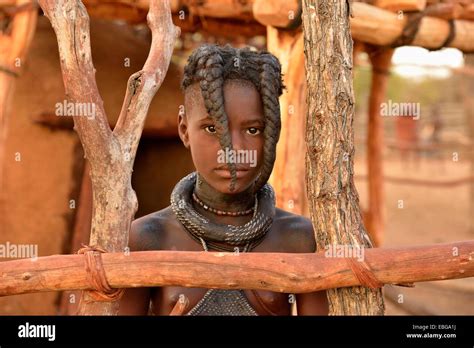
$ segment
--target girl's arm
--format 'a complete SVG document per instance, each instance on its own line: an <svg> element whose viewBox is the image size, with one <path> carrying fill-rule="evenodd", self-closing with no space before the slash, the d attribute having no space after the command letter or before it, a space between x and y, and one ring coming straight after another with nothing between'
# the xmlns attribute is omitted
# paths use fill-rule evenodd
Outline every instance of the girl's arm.
<svg viewBox="0 0 474 348"><path fill-rule="evenodd" d="M322 315L326 316L329 312L329 307L327 299L326 291L326 290L309 293L296 294L296 299L297 311L298 315Z"/></svg>
<svg viewBox="0 0 474 348"><path fill-rule="evenodd" d="M147 315L149 309L151 294L151 288L127 288L119 302L119 308L118 315ZM144 246L147 242L146 234L144 233L144 225L138 220L134 220L131 226L129 238L129 245L130 251L137 251L144 250Z"/></svg>
<svg viewBox="0 0 474 348"><path fill-rule="evenodd" d="M119 310L118 315L147 315L149 307L150 301L150 288L127 288L119 303Z"/></svg>

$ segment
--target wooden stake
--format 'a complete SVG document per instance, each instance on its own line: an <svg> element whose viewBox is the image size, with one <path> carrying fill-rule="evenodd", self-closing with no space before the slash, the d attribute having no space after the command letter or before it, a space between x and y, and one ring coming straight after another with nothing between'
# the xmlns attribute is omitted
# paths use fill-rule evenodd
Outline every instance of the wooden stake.
<svg viewBox="0 0 474 348"><path fill-rule="evenodd" d="M267 27L267 49L278 57L282 65L282 70L286 90L280 98L280 102L282 129L277 148L277 153L275 165L270 181L276 192L277 206L297 214L309 216L308 204L305 187L305 158L306 146L302 135L305 134L306 110L306 83L304 67L303 36L302 32L292 32L280 30L272 27Z"/></svg>
<svg viewBox="0 0 474 348"><path fill-rule="evenodd" d="M372 75L369 102L367 145L368 158L367 162L368 168L368 186L369 196L367 220L367 229L375 246L381 246L383 241L385 218L385 204L384 193L383 170L383 152L384 146L383 123L383 119L380 112L380 108L385 99L391 62L394 50L390 49L385 50L375 47L368 50L369 57L372 64Z"/></svg>

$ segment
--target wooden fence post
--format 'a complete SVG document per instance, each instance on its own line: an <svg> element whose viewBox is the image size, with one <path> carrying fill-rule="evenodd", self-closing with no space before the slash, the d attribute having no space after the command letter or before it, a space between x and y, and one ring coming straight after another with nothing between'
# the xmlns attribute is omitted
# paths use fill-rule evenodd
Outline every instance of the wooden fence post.
<svg viewBox="0 0 474 348"><path fill-rule="evenodd" d="M338 0L319 1L313 0L303 0L303 12L302 16L306 61L306 73L308 93L307 100L307 137L306 178L310 211L319 251L332 244L352 246L372 247L363 224L359 204L359 199L353 179L354 145L353 125L354 103L352 76L352 40L349 23L350 9L350 2ZM382 290L363 287L327 290L331 315L382 315L384 311Z"/></svg>

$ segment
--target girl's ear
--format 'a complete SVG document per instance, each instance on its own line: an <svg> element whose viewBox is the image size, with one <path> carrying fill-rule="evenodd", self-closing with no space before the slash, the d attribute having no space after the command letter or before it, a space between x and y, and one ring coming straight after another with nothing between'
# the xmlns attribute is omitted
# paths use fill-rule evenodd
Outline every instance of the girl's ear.
<svg viewBox="0 0 474 348"><path fill-rule="evenodd" d="M189 143L188 127L187 122L187 117L182 113L180 113L178 117L178 129L179 137L180 137L182 141L184 146L188 149L190 148Z"/></svg>

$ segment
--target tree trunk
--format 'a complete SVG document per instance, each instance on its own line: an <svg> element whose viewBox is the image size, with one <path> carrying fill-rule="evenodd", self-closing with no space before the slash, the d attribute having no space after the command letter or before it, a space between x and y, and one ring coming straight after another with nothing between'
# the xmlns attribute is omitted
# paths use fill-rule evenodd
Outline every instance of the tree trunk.
<svg viewBox="0 0 474 348"><path fill-rule="evenodd" d="M100 247L109 252L123 252L128 244L129 229L138 206L136 195L131 186L131 178L136 152L150 103L165 77L173 51L174 41L179 32L172 23L169 2L160 0L151 1L148 17L148 24L152 33L152 41L149 55L142 70L132 75L128 82L126 94L120 115L114 130L111 130L95 80L95 69L93 65L90 45L89 16L82 2L78 0L40 0L39 2L45 14L50 20L57 37L63 77L67 101L93 107L94 117L74 116L74 129L78 132L86 157L89 161L93 196L93 206L91 231L89 244ZM79 314L100 315L115 315L118 309L118 302L94 302L89 292L84 291L79 308Z"/></svg>
<svg viewBox="0 0 474 348"><path fill-rule="evenodd" d="M354 102L352 79L352 41L349 22L350 6L347 1L335 0L322 1L303 0L303 24L306 61L306 73L308 93L307 100L308 105L306 138L307 144L306 169L306 178L310 211L319 250L331 244L371 247L371 243L363 224L359 204L359 198L353 180L354 144L353 128ZM381 290L362 287L327 290L331 315L384 315L384 304Z"/></svg>

